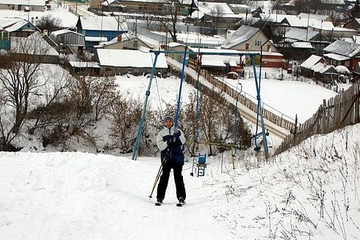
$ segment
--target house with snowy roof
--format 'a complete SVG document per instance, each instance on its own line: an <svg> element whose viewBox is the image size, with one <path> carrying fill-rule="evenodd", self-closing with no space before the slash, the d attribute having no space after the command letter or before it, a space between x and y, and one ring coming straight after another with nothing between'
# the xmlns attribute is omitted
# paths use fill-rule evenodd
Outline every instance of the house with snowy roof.
<svg viewBox="0 0 360 240"><path fill-rule="evenodd" d="M325 58L322 57L317 55L311 55L310 57L303 62L300 66L300 74L308 78L312 78L317 81L320 81L324 83L328 83L333 81L336 75L336 79L338 74L334 66L330 65L326 62Z"/></svg>
<svg viewBox="0 0 360 240"><path fill-rule="evenodd" d="M17 61L42 63L59 64L59 53L54 49L52 45L48 43L48 37L39 32L36 32L27 37L11 37L11 43L10 50L13 58Z"/></svg>
<svg viewBox="0 0 360 240"><path fill-rule="evenodd" d="M124 33L119 35L115 38L109 41L100 43L99 45L95 46L95 48L112 49L122 49L139 50L139 48L143 47L151 49L153 47L145 41L144 41L142 36L140 35L134 35L130 33Z"/></svg>
<svg viewBox="0 0 360 240"><path fill-rule="evenodd" d="M337 66L342 65L346 67L351 71L355 68L356 64L360 62L360 44L355 43L341 40L337 40L325 48L323 49L324 53L323 55L329 63L335 66Z"/></svg>
<svg viewBox="0 0 360 240"><path fill-rule="evenodd" d="M100 67L100 75L112 75L117 74L121 75L125 74L130 73L134 75L140 75L150 73L153 67L154 59L154 53L147 51L134 50L114 49L96 49L95 58L98 63ZM165 54L161 53L157 56L156 71L157 73L166 74L168 67L166 60Z"/></svg>
<svg viewBox="0 0 360 240"><path fill-rule="evenodd" d="M235 31L229 32L225 41L221 46L222 49L237 50L242 52L246 52L257 53L262 54L262 63L264 67L283 67L283 54L279 53L277 49L270 39L266 37L264 33L258 28L253 27L245 25L243 25ZM261 62L259 57L256 61L257 65Z"/></svg>
<svg viewBox="0 0 360 240"><path fill-rule="evenodd" d="M316 31L305 29L297 29L293 28L286 32L284 40L279 44L277 45L280 51L288 58L301 60L306 59L313 54L321 55L323 50L330 42L325 36L320 33Z"/></svg>
<svg viewBox="0 0 360 240"><path fill-rule="evenodd" d="M32 1L26 0L0 0L0 9L10 10L21 11L41 11L41 12L45 11L47 7L46 6L45 0L30 0Z"/></svg>
<svg viewBox="0 0 360 240"><path fill-rule="evenodd" d="M72 31L68 29L61 29L63 30L52 31L49 37L57 44L57 48L58 52L67 53L82 53L85 47L85 38L82 34Z"/></svg>
<svg viewBox="0 0 360 240"><path fill-rule="evenodd" d="M39 30L36 26L29 22L21 18L5 17L0 17L0 49L3 49L8 50L10 47L10 38L13 37L26 37Z"/></svg>
<svg viewBox="0 0 360 240"><path fill-rule="evenodd" d="M240 21L247 15L245 14L235 14L232 10L227 3L217 2L198 2L197 6L197 10L192 13L191 18L196 19L199 25L215 29L218 28L228 28L233 29L238 26Z"/></svg>
<svg viewBox="0 0 360 240"><path fill-rule="evenodd" d="M105 42L115 38L119 35L128 32L128 27L124 17L119 16L80 16L76 25L78 33L85 35L85 43L86 49L92 51L95 45L99 45L101 42Z"/></svg>
<svg viewBox="0 0 360 240"><path fill-rule="evenodd" d="M162 15L168 11L169 7L172 3L172 1L156 0L106 0L108 1L100 0L90 0L90 7L96 9L104 11L114 12L133 13L146 13ZM179 15L183 15L185 16L189 14L190 5L192 4L192 0L177 0L179 1L174 1L176 4L177 11Z"/></svg>

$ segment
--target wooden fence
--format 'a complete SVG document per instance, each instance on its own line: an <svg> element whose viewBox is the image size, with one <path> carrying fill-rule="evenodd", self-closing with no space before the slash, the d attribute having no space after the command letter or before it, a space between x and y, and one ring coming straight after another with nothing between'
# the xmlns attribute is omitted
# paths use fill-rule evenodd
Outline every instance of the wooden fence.
<svg viewBox="0 0 360 240"><path fill-rule="evenodd" d="M325 100L314 115L304 123L299 125L298 128L293 131L293 134L289 135L276 150L273 154L276 155L300 143L306 139L316 134L326 134L343 127L355 124L360 122L360 114L359 116L360 103L359 99L360 93L359 83L355 83L347 90L340 93L335 97L330 99L326 102Z"/></svg>
<svg viewBox="0 0 360 240"><path fill-rule="evenodd" d="M238 95L239 91L233 88L227 84L214 77L213 75L202 69L199 74L204 78L215 87L216 87L237 101L251 110L255 113L257 112L257 103L247 98L245 95L239 94ZM285 129L289 130L293 130L295 126L295 123L283 118L283 117L276 114L264 108L262 108L262 113L263 117L267 119L269 121Z"/></svg>

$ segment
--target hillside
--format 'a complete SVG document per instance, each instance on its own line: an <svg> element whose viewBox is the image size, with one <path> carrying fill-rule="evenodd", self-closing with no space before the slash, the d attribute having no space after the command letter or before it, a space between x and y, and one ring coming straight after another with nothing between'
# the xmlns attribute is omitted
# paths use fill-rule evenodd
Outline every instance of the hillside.
<svg viewBox="0 0 360 240"><path fill-rule="evenodd" d="M357 190L360 183L359 170L359 140L360 124L336 131L325 136L313 136L295 148L265 162L252 151L241 152L241 157L235 163L236 169L232 169L228 154L209 158L205 177L191 177L192 161L186 162L184 168L184 178L187 190L187 204L181 208L176 207L174 184L171 178L163 207L157 207L149 196L159 164L159 158L140 157L136 162L127 157L117 157L108 155L81 153L36 153L22 152L16 153L0 152L0 230L1 240L26 240L59 239L65 240L86 239L152 239L156 240L169 239L227 239L326 239L330 240L347 239L357 239L360 233L359 194Z"/></svg>

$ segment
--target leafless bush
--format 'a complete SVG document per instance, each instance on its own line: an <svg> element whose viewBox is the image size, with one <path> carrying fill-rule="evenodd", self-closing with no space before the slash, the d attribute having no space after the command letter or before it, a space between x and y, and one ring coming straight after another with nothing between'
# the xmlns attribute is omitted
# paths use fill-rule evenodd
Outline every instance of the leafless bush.
<svg viewBox="0 0 360 240"><path fill-rule="evenodd" d="M141 113L142 105L135 100L127 100L118 95L117 100L113 104L110 112L112 124L109 135L113 140L113 146L108 147L111 149L116 147L115 146L119 148L121 153L127 153L132 151L136 136L136 132L139 121L141 117ZM144 132L146 132L146 125L143 129ZM143 136L146 137L145 133Z"/></svg>
<svg viewBox="0 0 360 240"><path fill-rule="evenodd" d="M201 93L198 102L193 94L189 94L190 103L185 105L184 108L185 115L184 128L188 139L193 139L208 147L209 155L216 155L216 154L232 147L240 148L241 147L250 147L250 138L251 134L249 128L244 124L243 120L239 117L237 125L235 125L234 110L226 104L226 101L221 93L212 92L211 97ZM188 147L193 154L195 151L196 145L194 142L188 141ZM235 138L235 133L237 137L236 142L234 142ZM195 108L196 104L198 104L198 108Z"/></svg>

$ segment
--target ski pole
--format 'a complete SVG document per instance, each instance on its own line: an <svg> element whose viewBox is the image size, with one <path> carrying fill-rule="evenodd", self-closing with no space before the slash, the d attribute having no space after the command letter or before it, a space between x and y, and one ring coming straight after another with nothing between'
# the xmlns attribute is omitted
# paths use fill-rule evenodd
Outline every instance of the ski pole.
<svg viewBox="0 0 360 240"><path fill-rule="evenodd" d="M152 188L151 192L149 196L149 198L152 198L152 195L157 184L158 180L162 173L163 168L163 164L161 164L156 177Z"/></svg>
<svg viewBox="0 0 360 240"><path fill-rule="evenodd" d="M167 160L167 156L165 155L164 159L161 161L161 165L160 166L154 182L151 192L149 196L149 198L152 198L152 195L159 179L161 175L163 170L163 166L164 166Z"/></svg>
<svg viewBox="0 0 360 240"><path fill-rule="evenodd" d="M190 176L194 176L194 170L195 158L196 158L194 155L192 165L192 170L190 174Z"/></svg>

